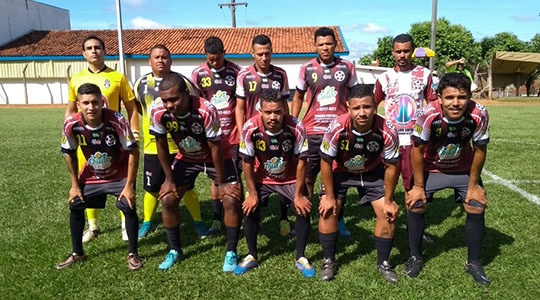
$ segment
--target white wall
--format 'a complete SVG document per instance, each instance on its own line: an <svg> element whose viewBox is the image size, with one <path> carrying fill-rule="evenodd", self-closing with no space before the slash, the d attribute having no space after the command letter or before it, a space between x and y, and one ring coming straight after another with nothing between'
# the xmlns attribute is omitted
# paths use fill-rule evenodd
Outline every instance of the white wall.
<svg viewBox="0 0 540 300"><path fill-rule="evenodd" d="M22 78L20 79L0 79L0 105L11 104L26 104L26 96L28 100L28 104L65 104L68 100L68 84L66 78L47 78L27 79L26 89ZM290 89L295 89L300 67L304 63L309 59L295 58L290 59L282 58L273 58L272 63L286 70L288 76ZM151 71L150 67L147 60L143 59L133 60L129 58L126 62L127 66L126 70L128 80L133 85L140 76ZM175 71L190 77L193 70L205 60L187 59L175 59L172 68ZM251 59L236 59L234 62L244 67L251 65L254 61ZM109 64L114 69L114 65Z"/></svg>
<svg viewBox="0 0 540 300"><path fill-rule="evenodd" d="M70 19L68 10L63 9L33 1L29 0L0 0L0 46L8 42L16 39L28 33L33 30L70 30Z"/></svg>

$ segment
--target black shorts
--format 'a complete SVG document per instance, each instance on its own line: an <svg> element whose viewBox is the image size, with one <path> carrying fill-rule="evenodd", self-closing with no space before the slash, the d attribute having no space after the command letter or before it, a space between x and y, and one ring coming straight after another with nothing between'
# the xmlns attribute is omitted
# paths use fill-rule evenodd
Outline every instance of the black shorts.
<svg viewBox="0 0 540 300"><path fill-rule="evenodd" d="M150 154L144 154L144 161L143 180L144 182L143 187L145 191L153 193L159 192L161 186L165 180L165 175L162 168L159 160L158 155ZM177 154L170 154L171 158L170 158L172 162Z"/></svg>
<svg viewBox="0 0 540 300"><path fill-rule="evenodd" d="M296 183L286 184L268 184L256 183L256 188L258 195L259 202L265 207L270 196L274 193L276 193L281 196L280 199L286 200L282 203L289 206L293 204L295 193ZM304 196L308 197L307 192L307 188L304 188Z"/></svg>
<svg viewBox="0 0 540 300"><path fill-rule="evenodd" d="M313 178L317 177L317 176L320 171L320 163L321 159L320 154L320 147L323 139L323 135L307 135L308 145L308 152L306 172L306 178Z"/></svg>
<svg viewBox="0 0 540 300"><path fill-rule="evenodd" d="M118 197L121 193L124 188L126 183L126 179L124 179L119 181L107 183L95 184L81 184L80 187L82 191L84 203L80 205L84 205L84 208L90 208L103 209L106 205L107 195L112 195Z"/></svg>
<svg viewBox="0 0 540 300"><path fill-rule="evenodd" d="M165 174L162 168L157 155L149 154L144 154L144 173L143 178L144 182L143 187L145 191L152 193L156 193L160 191L161 186L165 180ZM176 154L170 154L171 161L174 161ZM194 189L194 185L189 188L189 190Z"/></svg>
<svg viewBox="0 0 540 300"><path fill-rule="evenodd" d="M369 172L359 174L343 173L334 173L333 178L334 192L336 199L343 201L346 199L347 192L349 188L357 188L360 204L364 205L384 197L384 174L385 172L384 167L382 165ZM325 195L325 190L322 185L320 195Z"/></svg>
<svg viewBox="0 0 540 300"><path fill-rule="evenodd" d="M235 144L231 145L231 156L235 165L237 170L238 177L239 179L242 172L242 159L239 155L239 144Z"/></svg>
<svg viewBox="0 0 540 300"><path fill-rule="evenodd" d="M467 194L469 181L469 172L452 173L425 172L424 177L425 192L428 202L432 202L434 193L443 189L450 188L454 190L454 194L456 195L455 200L458 203L462 203L465 199ZM479 185L483 186L481 178Z"/></svg>
<svg viewBox="0 0 540 300"><path fill-rule="evenodd" d="M217 175L216 170L213 163L194 163L186 162L182 160L174 160L173 165L173 170L175 182L177 186L186 186L193 187L196 179L199 173L205 173L210 179L214 181L217 179ZM232 159L227 159L224 161L225 183L234 183L239 182L236 167Z"/></svg>

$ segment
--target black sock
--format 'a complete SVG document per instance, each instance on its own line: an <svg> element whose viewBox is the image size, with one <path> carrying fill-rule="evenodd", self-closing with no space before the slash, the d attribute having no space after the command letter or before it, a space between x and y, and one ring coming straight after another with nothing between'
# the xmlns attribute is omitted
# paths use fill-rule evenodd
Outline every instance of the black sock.
<svg viewBox="0 0 540 300"><path fill-rule="evenodd" d="M306 217L297 214L295 223L296 237L296 261L300 258L305 256L305 249L307 245L310 227L310 214Z"/></svg>
<svg viewBox="0 0 540 300"><path fill-rule="evenodd" d="M127 215L129 214L124 213L125 217L125 221L127 234L128 235L129 253L138 253L138 232L139 222L138 217L136 213Z"/></svg>
<svg viewBox="0 0 540 300"><path fill-rule="evenodd" d="M244 233L249 254L251 254L254 258L258 259L257 243L259 224L259 216L260 212L257 208L256 211L252 213L248 216L244 217Z"/></svg>
<svg viewBox="0 0 540 300"><path fill-rule="evenodd" d="M284 196L280 195L279 194L280 208L280 220L288 220L288 206L286 203L289 201Z"/></svg>
<svg viewBox="0 0 540 300"><path fill-rule="evenodd" d="M84 255L82 239L85 224L84 209L77 209L73 210L70 210L70 216L69 220L72 243L72 249L73 253L80 255Z"/></svg>
<svg viewBox="0 0 540 300"><path fill-rule="evenodd" d="M339 209L338 216L338 223L339 221L344 219L344 213L345 201L343 201L343 203L340 210Z"/></svg>
<svg viewBox="0 0 540 300"><path fill-rule="evenodd" d="M377 252L377 265L381 265L384 261L389 261L389 257L393 244L393 238L389 238L391 239L376 237L375 235L374 239L375 241L375 245Z"/></svg>
<svg viewBox="0 0 540 300"><path fill-rule="evenodd" d="M407 214L407 222L408 238L410 251L410 255L418 258L422 258L422 237L424 233L425 219L424 214L415 213L408 211Z"/></svg>
<svg viewBox="0 0 540 300"><path fill-rule="evenodd" d="M325 234L319 233L319 237L322 248L323 256L325 258L329 258L333 260L335 260L335 256L337 247L338 231L333 233Z"/></svg>
<svg viewBox="0 0 540 300"><path fill-rule="evenodd" d="M212 206L213 216L213 220L216 220L221 221L222 219L222 214L223 206L220 200L218 199L213 199L211 200Z"/></svg>
<svg viewBox="0 0 540 300"><path fill-rule="evenodd" d="M181 248L180 239L180 231L179 226L175 226L177 227L165 227L165 230L166 234L169 244L170 249L176 251L180 253L182 252Z"/></svg>
<svg viewBox="0 0 540 300"><path fill-rule="evenodd" d="M227 251L232 251L236 253L237 251L237 246L240 233L240 226L236 227L231 227L225 226L226 231L227 249Z"/></svg>
<svg viewBox="0 0 540 300"><path fill-rule="evenodd" d="M480 255L481 247L485 225L485 221L484 214L471 214L467 213L465 229L467 248L468 246L468 263L480 263Z"/></svg>

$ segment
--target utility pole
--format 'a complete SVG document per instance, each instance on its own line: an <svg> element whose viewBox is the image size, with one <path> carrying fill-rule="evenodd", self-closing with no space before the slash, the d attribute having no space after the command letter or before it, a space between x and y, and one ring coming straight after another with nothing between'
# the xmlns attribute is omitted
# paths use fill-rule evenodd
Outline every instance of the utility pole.
<svg viewBox="0 0 540 300"><path fill-rule="evenodd" d="M247 2L235 3L235 0L229 0L232 2L230 3L226 3L218 4L218 5L221 9L225 6L226 7L230 7L231 11L232 21L232 27L235 28L236 28L236 13L235 15L236 10L236 6L243 6L247 7L248 3Z"/></svg>
<svg viewBox="0 0 540 300"><path fill-rule="evenodd" d="M437 0L433 0L432 3L432 12L431 29L431 33L430 46L433 51L438 51L434 48L436 48L436 33L437 13ZM430 71L434 71L434 57L430 57L429 60L429 67Z"/></svg>

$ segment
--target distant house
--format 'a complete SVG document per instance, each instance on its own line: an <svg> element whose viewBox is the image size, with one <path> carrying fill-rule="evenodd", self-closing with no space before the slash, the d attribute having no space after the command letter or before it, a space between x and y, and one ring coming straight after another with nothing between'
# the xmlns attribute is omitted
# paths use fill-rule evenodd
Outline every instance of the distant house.
<svg viewBox="0 0 540 300"><path fill-rule="evenodd" d="M70 77L88 66L82 55L82 40L89 35L96 35L105 41L106 55L106 65L118 70L119 56L117 30L68 30L62 31L52 30L50 31L34 31L0 47L0 104L56 104L67 103L68 82ZM123 44L125 63L125 72L128 79L132 84L140 76L151 71L148 62L148 51L155 44L164 44L170 49L173 60L173 70L188 75L205 60L203 45L206 38L210 36L218 36L225 42L226 58L246 67L254 62L251 53L251 39L258 34L267 34L273 42L273 56L272 63L285 69L289 77L289 88L295 88L300 66L308 60L316 56L313 37L315 30L319 27L274 27L272 28L216 28L123 30ZM329 26L335 30L337 38L336 56L347 56L349 52L339 26Z"/></svg>

